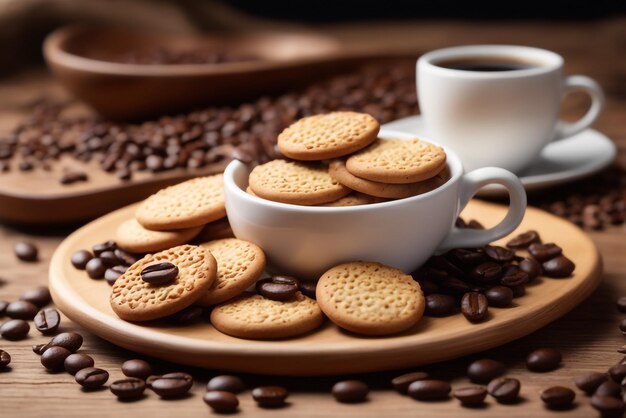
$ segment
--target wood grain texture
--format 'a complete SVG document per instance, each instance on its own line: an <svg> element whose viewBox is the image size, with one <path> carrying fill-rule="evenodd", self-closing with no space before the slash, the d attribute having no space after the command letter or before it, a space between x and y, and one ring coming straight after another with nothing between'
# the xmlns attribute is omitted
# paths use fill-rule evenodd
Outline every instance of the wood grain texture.
<svg viewBox="0 0 626 418"><path fill-rule="evenodd" d="M337 404L328 393L333 383L342 378L300 378L243 376L250 387L261 383L280 384L289 388L291 405L284 410L264 410L256 407L248 391L241 394L241 416L268 417L447 417L593 417L597 415L589 404L589 399L577 391L577 409L556 413L545 410L539 399L538 391L553 385L573 386L572 379L583 371L603 371L623 357L615 351L626 341L616 327L624 316L615 309L614 302L617 297L626 294L626 226L589 234L600 249L604 263L603 281L597 291L578 307L561 319L526 337L479 355L503 360L508 366L509 374L521 380L523 401L520 405L504 406L490 400L486 409L461 409L457 402L422 403L400 396L390 389L389 379L397 373L382 373L358 375L372 387L369 403L359 405ZM331 32L345 39L372 44L415 42L423 50L463 43L491 42L525 44L553 49L565 56L567 74L583 73L596 78L607 92L607 107L595 127L613 139L620 149L618 160L623 166L626 162L626 59L626 18L581 23L555 22L410 22L381 25L363 24L330 28ZM197 379L191 397L180 400L160 401L152 392L143 400L133 403L118 403L107 390L84 394L68 374L47 374L29 346L49 340L32 330L28 339L20 342L0 341L0 346L13 356L12 371L0 373L0 415L10 417L95 417L134 414L157 417L180 416L212 416L201 399L206 381L217 372L192 369ZM72 229L16 229L5 225L0 228L0 299L14 300L26 289L46 283L48 265L52 251ZM43 93L63 97L58 85L40 73L29 73L0 83L0 130L7 130L23 113L23 104ZM120 364L136 355L97 338L63 316L62 329L82 332L85 337L83 351L93 356L97 365L110 371L112 379L121 378ZM545 374L530 373L525 369L523 360L528 351L541 346L552 346L562 351L564 359L561 369ZM479 356L471 356L424 368L437 376L450 379L455 386L468 384L464 372L469 362ZM12 254L13 245L24 238L38 242L42 253L42 262L31 264L19 263ZM585 109L586 101L581 97L566 100L564 114L575 118ZM182 367L154 361L160 371L175 370Z"/></svg>

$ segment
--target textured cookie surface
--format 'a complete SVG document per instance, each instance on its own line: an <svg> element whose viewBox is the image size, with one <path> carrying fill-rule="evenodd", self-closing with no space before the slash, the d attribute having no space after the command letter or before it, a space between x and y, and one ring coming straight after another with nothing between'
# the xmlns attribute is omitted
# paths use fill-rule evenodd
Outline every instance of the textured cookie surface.
<svg viewBox="0 0 626 418"><path fill-rule="evenodd" d="M341 198L333 202L327 203L320 206L327 207L344 207L364 205L368 204L379 203L385 201L385 199L380 198L357 192L353 192L348 195Z"/></svg>
<svg viewBox="0 0 626 418"><path fill-rule="evenodd" d="M372 143L376 138L380 127L378 121L368 114L352 112L335 112L331 113L311 116L299 120L288 127L278 136L278 147L282 154L290 158L298 160L320 160L340 157L357 151Z"/></svg>
<svg viewBox="0 0 626 418"><path fill-rule="evenodd" d="M284 302L267 299L260 295L247 293L214 308L211 314L211 322L216 329L226 334L241 338L254 339L270 339L291 337L308 332L319 327L323 321L323 314L315 301L298 292L292 300Z"/></svg>
<svg viewBox="0 0 626 418"><path fill-rule="evenodd" d="M320 164L303 163L278 159L256 167L251 172L249 178L249 185L254 194L259 197L278 202L305 205L316 205L334 201L350 193L349 189L331 178L326 167Z"/></svg>
<svg viewBox="0 0 626 418"><path fill-rule="evenodd" d="M399 199L421 194L425 193L434 189L445 183L449 177L449 173L446 168L430 179L414 183L400 184L390 184L371 181L356 176L350 173L346 168L344 160L337 159L331 162L329 166L329 173L331 177L353 190L369 195L389 199Z"/></svg>
<svg viewBox="0 0 626 418"><path fill-rule="evenodd" d="M159 230L181 229L200 226L222 218L226 216L223 191L223 174L205 177L195 178L173 186L168 187L147 198L139 207L136 213L136 217L140 224L148 229Z"/></svg>
<svg viewBox="0 0 626 418"><path fill-rule="evenodd" d="M217 277L217 263L209 251L201 247L189 245L183 245L153 254L149 254L135 263L122 275L115 282L111 291L110 302L112 309L120 318L131 321L145 321L161 318L177 312L194 303L207 292ZM167 261L177 266L179 270L178 276L170 282L162 285L152 285L142 280L141 272L146 266Z"/></svg>
<svg viewBox="0 0 626 418"><path fill-rule="evenodd" d="M124 250L131 252L144 253L159 251L183 244L194 238L199 233L202 228L201 226L185 229L166 231L154 231L146 229L133 218L122 223L117 229L115 241L118 246Z"/></svg>
<svg viewBox="0 0 626 418"><path fill-rule="evenodd" d="M261 248L250 242L234 238L228 238L200 244L202 247L208 249L217 261L217 279L208 292L199 299L197 303L206 306L217 304L239 295L256 282L264 271L266 263L265 255Z"/></svg>
<svg viewBox="0 0 626 418"><path fill-rule="evenodd" d="M397 269L372 262L351 262L334 267L323 274L317 285L316 295L318 303L323 312L337 325L352 332L369 335L381 335L397 333L407 329L417 323L423 314L425 306L424 296L418 283L410 276Z"/></svg>
<svg viewBox="0 0 626 418"><path fill-rule="evenodd" d="M348 171L356 176L369 180L385 183L400 184L418 182L433 177L445 166L446 155L442 148L425 141L416 138L411 140L391 139L380 139L367 148L349 157L346 161L346 167Z"/></svg>

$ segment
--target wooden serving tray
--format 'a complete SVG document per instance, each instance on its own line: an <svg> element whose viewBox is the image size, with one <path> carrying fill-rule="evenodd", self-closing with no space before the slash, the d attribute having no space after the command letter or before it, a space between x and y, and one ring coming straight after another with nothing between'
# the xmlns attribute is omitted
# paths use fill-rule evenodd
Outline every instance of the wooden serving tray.
<svg viewBox="0 0 626 418"><path fill-rule="evenodd" d="M298 338L275 341L256 341L239 339L222 334L206 323L177 327L160 324L140 324L125 322L114 314L109 305L110 286L103 280L90 280L85 272L74 269L70 262L72 252L111 238L111 233L119 223L132 216L135 206L129 206L94 221L69 236L56 250L50 265L50 288L55 303L68 317L102 338L127 349L179 363L222 370L279 375L328 375L376 371L422 365L450 359L495 347L529 334L567 313L592 293L601 281L601 260L595 245L589 237L573 224L537 209L529 208L522 224L516 233L534 229L539 231L544 242L556 241L576 264L574 275L566 279L539 278L528 287L526 295L516 299L513 307L502 309L490 308L491 319L483 323L471 324L460 314L444 318L424 317L413 329L398 335L376 338L359 336L345 332L328 322L319 330ZM492 226L504 216L506 207L472 200L462 215L467 219L477 219L486 226Z"/></svg>

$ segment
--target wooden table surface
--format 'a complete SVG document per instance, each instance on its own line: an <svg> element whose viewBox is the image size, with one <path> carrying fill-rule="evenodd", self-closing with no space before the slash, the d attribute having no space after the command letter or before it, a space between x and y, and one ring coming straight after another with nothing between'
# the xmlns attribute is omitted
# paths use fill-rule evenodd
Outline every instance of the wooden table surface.
<svg viewBox="0 0 626 418"><path fill-rule="evenodd" d="M349 417L411 416L416 417L460 417L597 416L589 404L589 399L577 391L577 408L559 413L544 409L538 395L541 389L556 385L573 386L572 378L584 371L604 371L623 357L615 350L626 342L617 327L622 317L614 307L618 295L626 295L626 226L590 233L604 258L604 281L595 294L568 315L534 334L481 355L503 360L509 366L509 375L519 378L522 384L520 405L498 405L491 398L484 409L461 408L456 400L433 403L416 402L389 389L389 381L398 371L359 376L370 384L372 391L367 403L356 405L337 404L328 393L333 383L341 378L284 378L256 376L243 376L250 386L258 384L278 384L288 387L291 392L289 407L278 410L263 410L256 407L248 391L241 395L241 416ZM626 17L585 23L551 22L466 23L458 22L403 23L388 25L359 25L325 28L327 32L351 41L366 40L372 44L384 42L410 45L421 51L449 45L469 43L506 43L525 44L549 48L565 55L567 74L582 73L596 78L605 88L608 98L606 110L595 126L614 140L620 149L619 160L623 167L626 159ZM192 370L197 380L190 396L181 400L162 401L153 393L134 403L119 403L108 390L84 393L67 373L50 374L40 365L38 356L31 351L31 346L48 340L33 329L28 339L19 342L1 341L0 347L11 353L11 371L0 372L0 417L47 417L62 416L91 417L133 413L148 416L203 416L211 413L202 399L205 382L218 371ZM0 299L15 300L24 290L46 284L48 263L55 247L73 228L21 228L0 224ZM45 73L38 72L19 75L0 82L0 129L7 129L20 117L22 104L44 92L63 96L62 90ZM135 356L102 340L63 318L62 330L81 332L85 338L82 351L93 356L97 365L111 372L111 381L121 377L120 364ZM530 373L525 369L523 360L529 351L540 346L552 346L562 351L564 359L561 369L547 374ZM424 368L437 376L451 380L454 386L468 383L463 371L474 356ZM13 255L13 245L20 240L32 240L40 246L41 261L37 263L18 262ZM574 97L566 103L566 114L579 114L586 100ZM160 371L189 370L175 365L154 361Z"/></svg>

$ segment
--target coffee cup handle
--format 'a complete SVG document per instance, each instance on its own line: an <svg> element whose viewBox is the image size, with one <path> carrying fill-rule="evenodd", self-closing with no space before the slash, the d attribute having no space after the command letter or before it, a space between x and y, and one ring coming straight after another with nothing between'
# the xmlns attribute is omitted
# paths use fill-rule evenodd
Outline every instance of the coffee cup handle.
<svg viewBox="0 0 626 418"><path fill-rule="evenodd" d="M453 227L436 252L440 253L455 248L474 248L486 245L509 234L517 228L522 220L526 209L527 199L525 190L521 182L516 175L502 168L490 167L480 168L463 175L460 181L459 201L457 217L474 195L483 187L489 184L498 184L503 186L507 189L510 200L508 211L504 219L494 227L482 230Z"/></svg>
<svg viewBox="0 0 626 418"><path fill-rule="evenodd" d="M555 136L553 141L556 141L571 137L589 127L599 116L604 106L605 98L602 88L596 81L588 77L580 75L575 75L565 78L564 83L564 90L563 94L565 95L573 91L584 91L590 95L592 100L591 106L585 115L577 121L572 123L561 121L557 124Z"/></svg>

